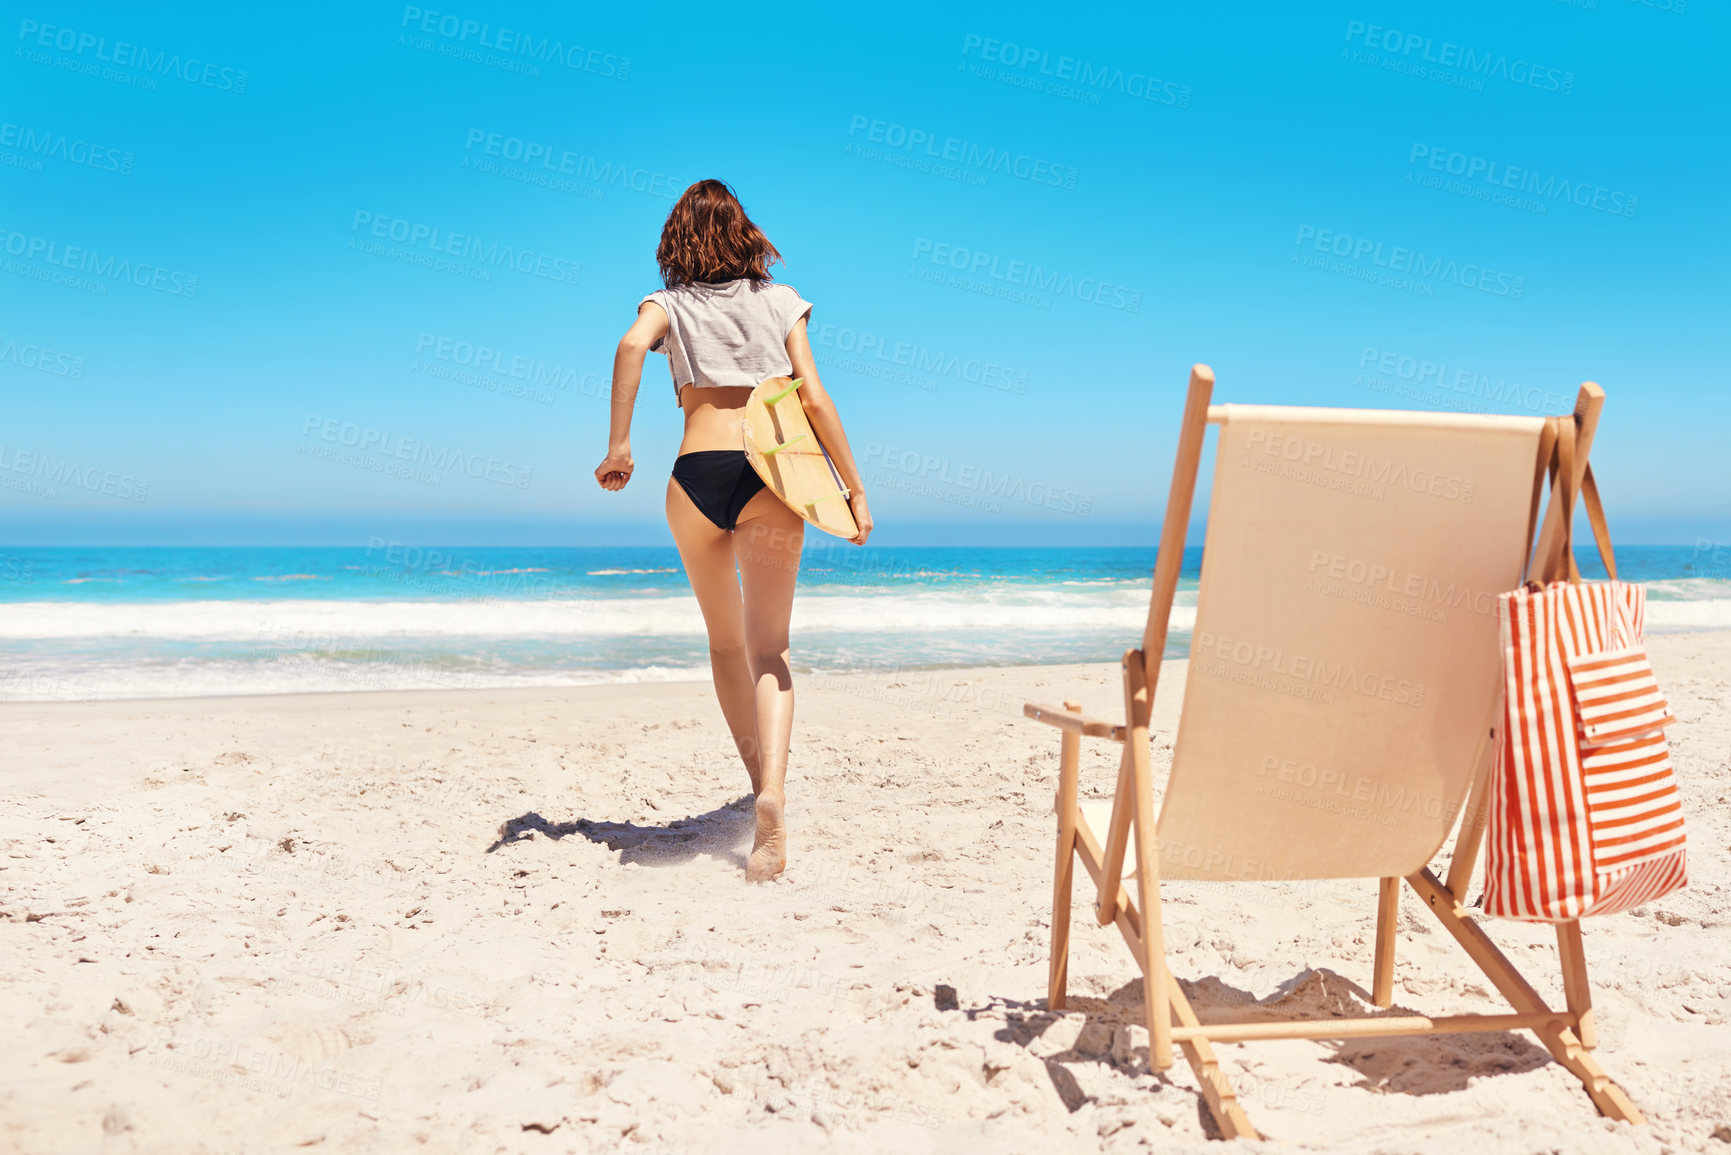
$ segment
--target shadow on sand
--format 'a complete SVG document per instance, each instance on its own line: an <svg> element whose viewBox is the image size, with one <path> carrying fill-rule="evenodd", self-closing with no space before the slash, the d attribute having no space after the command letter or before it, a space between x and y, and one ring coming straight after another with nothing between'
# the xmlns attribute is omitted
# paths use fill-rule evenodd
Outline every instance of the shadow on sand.
<svg viewBox="0 0 1731 1155"><path fill-rule="evenodd" d="M1319 1061L1349 1067L1359 1078L1351 1085L1374 1092L1422 1096L1463 1090L1473 1078L1527 1072L1551 1062L1551 1055L1522 1032L1494 1032L1318 1041ZM1301 971L1264 1000L1212 977L1182 984L1200 1020L1215 1023L1334 1015L1374 1017L1423 1013L1397 1005L1385 1010L1372 1008L1370 992L1326 967ZM1043 1061L1056 1093L1072 1113L1091 1099L1070 1069L1077 1064L1112 1064L1129 1073L1146 1072L1146 1049L1114 1049L1110 1043L1119 1024L1143 1026L1141 978L1136 978L1104 998L1070 995L1067 1014L1082 1013L1086 1022L1072 1045L1061 1050L1044 1049ZM997 1040L1028 1048L1062 1017L1038 1001L991 998L979 1006L964 1009L970 1018L993 1006L1004 1012L1005 1026L994 1034ZM1322 1110L1322 1100L1314 1087L1289 1087L1240 1075L1235 1077L1237 1094L1253 1116L1257 1105ZM1198 1096L1195 1109L1206 1133L1218 1138L1214 1122ZM1177 1087L1167 1075L1160 1075L1156 1094Z"/></svg>
<svg viewBox="0 0 1731 1155"><path fill-rule="evenodd" d="M733 861L743 868L748 860L742 848L749 845L755 829L754 798L748 794L728 804L700 815L689 816L660 825L641 825L629 822L600 821L583 818L554 824L533 811L500 824L497 840L486 850L490 854L507 845L529 841L538 835L555 841L575 834L619 852L620 864L637 863L647 866L674 865L703 855Z"/></svg>

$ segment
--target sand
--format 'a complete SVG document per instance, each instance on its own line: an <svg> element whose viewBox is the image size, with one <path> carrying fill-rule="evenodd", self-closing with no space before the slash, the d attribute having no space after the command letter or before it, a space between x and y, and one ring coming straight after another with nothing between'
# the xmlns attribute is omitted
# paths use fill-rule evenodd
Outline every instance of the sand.
<svg viewBox="0 0 1731 1155"><path fill-rule="evenodd" d="M1080 896L1069 1013L1044 1011L1056 733L1019 717L1021 701L1079 696L1092 712L1119 715L1116 665L811 678L802 682L789 785L792 863L779 883L746 885L750 800L707 685L0 706L0 1150L38 1152L948 1151L1219 1150L1182 1062L1163 1080L1147 1074L1136 969L1114 933L1095 927ZM1335 1152L1726 1151L1731 1120L1731 912L1728 907L1731 633L1655 637L1650 648L1680 720L1672 735L1691 827L1693 886L1645 909L1588 925L1603 1063L1651 1118L1644 1128L1607 1122L1530 1036L1501 1034L1349 1043L1254 1043L1220 1049L1254 1123L1292 1149ZM1362 1008L1370 978L1374 883L1169 885L1168 947L1205 1016L1258 1000L1274 1012ZM1436 922L1407 902L1397 973L1396 1005L1427 1014L1505 1009ZM1498 921L1489 929L1554 1006L1562 999L1548 930ZM1109 793L1114 753L1100 742L1084 753L1084 792ZM1156 754L1166 754L1178 694L1161 693Z"/></svg>

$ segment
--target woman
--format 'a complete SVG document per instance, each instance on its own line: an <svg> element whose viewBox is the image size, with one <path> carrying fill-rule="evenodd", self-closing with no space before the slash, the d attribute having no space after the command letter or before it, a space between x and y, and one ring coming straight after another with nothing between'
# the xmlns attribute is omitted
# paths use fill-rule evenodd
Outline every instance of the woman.
<svg viewBox="0 0 1731 1155"><path fill-rule="evenodd" d="M667 490L666 516L706 624L715 690L755 794L756 834L746 873L751 881L771 880L786 868L785 771L794 709L787 635L805 523L765 486L745 457L741 430L744 409L753 387L771 376L800 377L804 409L847 488L861 546L873 527L862 484L835 406L820 382L807 336L809 305L792 288L772 282L766 267L782 258L723 182L705 179L686 189L667 219L656 255L665 287L642 299L636 321L619 343L614 363L609 451L594 473L604 490L621 491L633 475L629 431L644 360L650 350L666 353L685 430Z"/></svg>

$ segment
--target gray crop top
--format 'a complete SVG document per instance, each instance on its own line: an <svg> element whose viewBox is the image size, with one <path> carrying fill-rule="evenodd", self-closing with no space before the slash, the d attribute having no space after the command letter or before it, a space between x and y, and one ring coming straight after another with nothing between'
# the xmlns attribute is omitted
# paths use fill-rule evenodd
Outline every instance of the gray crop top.
<svg viewBox="0 0 1731 1155"><path fill-rule="evenodd" d="M756 282L745 278L719 283L698 282L656 291L644 297L638 309L652 300L668 314L669 332L650 348L667 355L677 401L680 388L688 384L697 387L754 387L767 378L790 375L793 370L784 343L795 324L813 308L792 287L772 282Z"/></svg>

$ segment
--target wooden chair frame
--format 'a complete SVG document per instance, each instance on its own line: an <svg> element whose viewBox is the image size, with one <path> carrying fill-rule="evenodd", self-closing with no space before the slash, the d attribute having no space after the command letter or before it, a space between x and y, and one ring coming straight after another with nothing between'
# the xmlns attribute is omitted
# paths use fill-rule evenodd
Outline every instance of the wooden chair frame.
<svg viewBox="0 0 1731 1155"><path fill-rule="evenodd" d="M1024 715L1061 730L1048 1008L1065 1008L1074 862L1079 859L1098 889L1096 912L1099 925L1116 924L1144 976L1144 1009L1150 1034L1150 1065L1158 1073L1171 1067L1176 1043L1191 1066L1211 1115L1224 1138L1258 1138L1215 1054L1213 1043L1265 1039L1324 1039L1531 1029L1560 1065L1579 1078L1596 1107L1610 1119L1644 1123L1642 1114L1590 1055L1596 1036L1579 921L1556 926L1566 1008L1553 1010L1484 932L1462 903L1484 839L1489 779L1496 748L1489 732L1481 743L1473 782L1445 882L1426 867L1404 879L1513 1008L1513 1013L1432 1017L1404 1016L1202 1024L1166 963L1163 935L1149 734L1151 711L1177 585L1207 424L1220 418L1210 407L1214 373L1203 364L1192 370L1154 576L1151 606L1141 646L1123 654L1124 725L1116 725L1082 714L1079 702L1024 705ZM1078 810L1078 756L1084 736L1122 743L1116 798L1104 846ZM1382 878L1380 882L1371 993L1377 1007L1391 1007L1401 879ZM1605 393L1589 381L1580 387L1574 415L1578 432L1571 494L1579 494ZM1528 572L1545 573L1556 564L1564 533L1562 504L1550 501ZM1541 443L1528 529L1530 535L1555 433L1548 429ZM1125 855L1133 850L1134 902L1123 884Z"/></svg>

